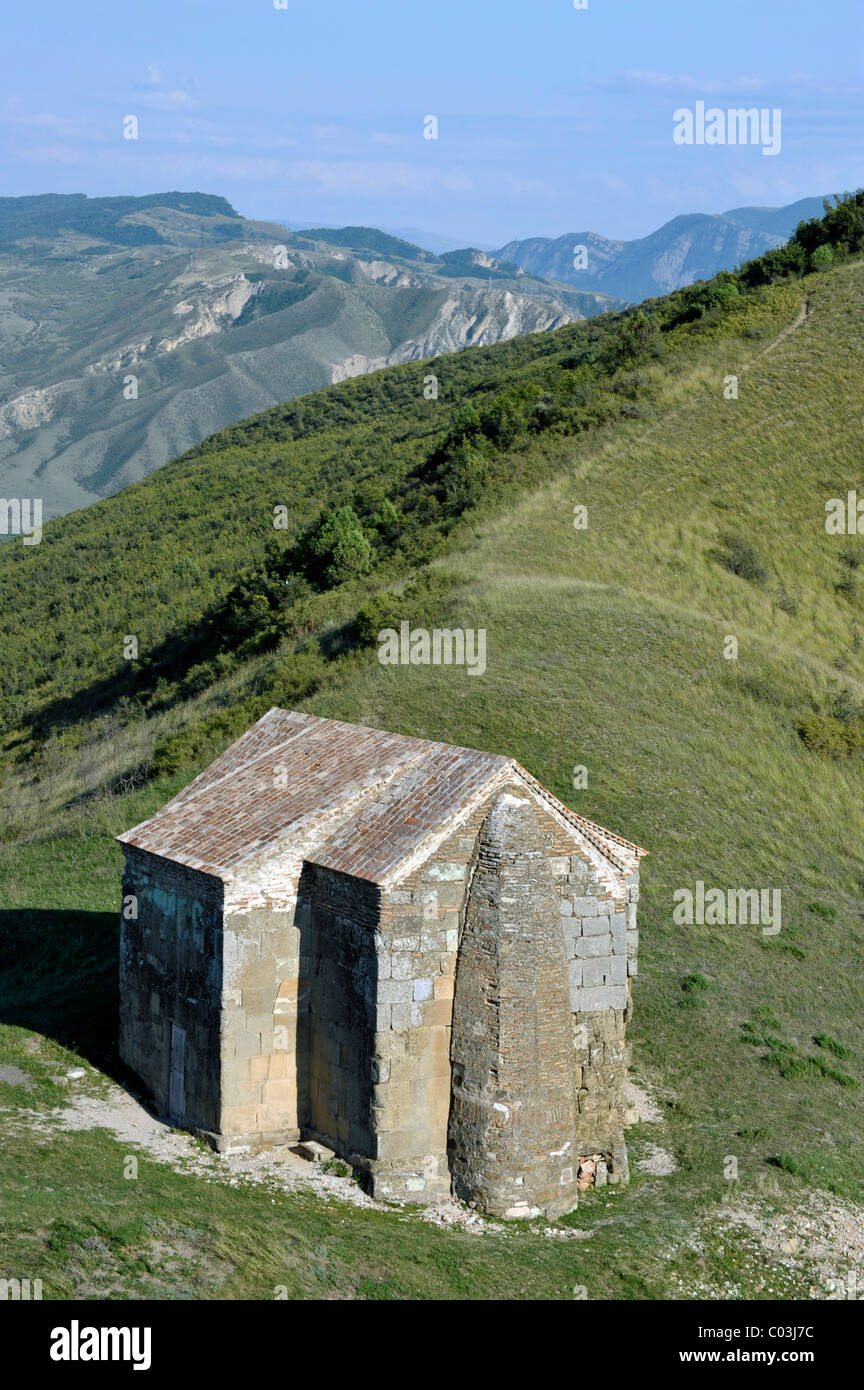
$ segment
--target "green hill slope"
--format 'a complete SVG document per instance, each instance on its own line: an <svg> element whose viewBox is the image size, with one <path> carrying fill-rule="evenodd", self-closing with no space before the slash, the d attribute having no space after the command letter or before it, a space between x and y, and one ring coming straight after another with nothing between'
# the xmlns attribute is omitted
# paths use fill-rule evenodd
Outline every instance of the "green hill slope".
<svg viewBox="0 0 864 1390"><path fill-rule="evenodd" d="M424 363L343 385L234 428L131 490L50 527L41 546L0 552L3 635L3 927L6 941L39 939L32 972L10 976L1 1014L7 1055L26 1069L25 1024L110 1069L114 1003L104 958L120 887L113 834L153 809L264 708L276 703L514 755L569 805L647 847L640 907L640 971L634 994L634 1075L654 1093L659 1113L628 1130L634 1182L616 1195L590 1194L569 1223L589 1236L553 1247L533 1230L485 1242L340 1208L345 1230L327 1229L339 1288L370 1297L370 1252L356 1249L362 1222L392 1277L382 1296L567 1296L578 1283L593 1297L826 1297L852 1266L834 1227L860 1221L864 1178L864 797L861 537L827 534L825 502L859 488L864 354L864 259L854 255L802 278L770 260L728 291L730 279L645 306L642 313L439 360L440 399L423 399ZM107 1223L131 1261L141 1241L128 1224L144 1210L174 1222L192 1201L206 1251L231 1269L210 1296L262 1295L277 1266L269 1246L253 1259L242 1231L262 1218L260 1192L225 1207L241 1253L231 1256L193 1178L159 1181L159 1194L128 1196L89 1135L60 1135L39 1162L50 1186L63 1163L91 1157L120 1213ZM487 630L487 670L379 665L375 632L398 619ZM701 881L708 887L781 890L782 930L768 937L757 926L676 924L674 894ZM79 1245L99 1216L95 1185L69 1194ZM306 1241L316 1217L290 1201L273 1212L279 1230ZM69 954L89 939L90 951L58 1004ZM121 661L124 635L142 635L138 662ZM828 1254L807 1243L807 1221L820 1224ZM274 533L273 506L288 506L288 529ZM60 1260L56 1277L67 1291L77 1286Z"/></svg>

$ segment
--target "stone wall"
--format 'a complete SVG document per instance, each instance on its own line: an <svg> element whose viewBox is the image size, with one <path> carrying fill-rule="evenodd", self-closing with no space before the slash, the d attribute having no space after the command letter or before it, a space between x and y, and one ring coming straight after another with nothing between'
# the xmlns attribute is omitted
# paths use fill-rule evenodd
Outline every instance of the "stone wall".
<svg viewBox="0 0 864 1390"><path fill-rule="evenodd" d="M301 1136L298 1109L298 1005L301 975L311 967L307 960L301 967L300 933L293 904L228 912L224 923L225 963L220 1045L222 1072L222 1093L215 1147L228 1151L296 1141Z"/></svg>
<svg viewBox="0 0 864 1390"><path fill-rule="evenodd" d="M120 1022L119 1049L122 1060L143 1080L160 1114L169 1115L172 1022L185 1033L182 1103L174 1117L190 1127L211 1130L217 1128L220 1090L219 1046L222 974L222 883L214 878L126 846L120 942Z"/></svg>
<svg viewBox="0 0 864 1390"><path fill-rule="evenodd" d="M225 922L226 983L222 1027L223 1102L216 1146L225 1151L260 1147L314 1137L359 1164L374 1154L371 1117L373 1076L372 1053L377 975L376 931L379 919L379 892L373 885L306 863L288 904L274 892L270 906L231 911Z"/></svg>
<svg viewBox="0 0 864 1390"><path fill-rule="evenodd" d="M273 850L243 867L225 891L225 935L221 1041L223 1092L218 1131L211 1140L223 1152L290 1143L311 1135L310 1092L311 1084L309 1008L318 959L317 934L311 930L312 881L304 858L347 817L341 810L283 849ZM326 953L332 943L322 942Z"/></svg>
<svg viewBox="0 0 864 1390"><path fill-rule="evenodd" d="M377 886L328 869L307 865L302 875L300 892L301 984L305 1005L298 1017L298 1070L302 1067L300 1123L305 1135L312 1135L361 1166L374 1155L373 1114L373 1067L378 963L376 937L380 911L380 895Z"/></svg>
<svg viewBox="0 0 864 1390"><path fill-rule="evenodd" d="M494 1215L512 1217L561 1214L577 1204L574 1159L575 1104L569 982L559 915L559 898L549 856L549 822L527 796L503 793L496 799L481 829L477 865L470 888L457 966L452 1039L452 1106L447 1139L455 1193Z"/></svg>
<svg viewBox="0 0 864 1390"><path fill-rule="evenodd" d="M371 1190L384 1197L432 1201L450 1192L453 1155L466 1152L468 1125L459 1120L448 1139L452 1105L468 1116L465 1045L453 1045L453 1003L461 938L467 966L470 937L464 936L470 886L477 873L479 835L497 793L471 807L440 834L396 884L381 887L313 866L306 857L339 820L338 815L286 851L266 854L229 884L128 847L124 895L137 894L139 919L123 922L121 954L121 1055L148 1085L164 1114L168 1110L171 1021L186 1032L185 1124L204 1132L223 1151L318 1138L366 1172ZM540 1050L568 1071L574 1114L560 1104L573 1136L573 1158L602 1153L613 1180L626 1177L623 1118L631 980L636 971L638 877L625 880L549 806L516 781L504 791L532 807L532 862L525 876L545 905L541 919L532 916L539 955L496 965L499 988L515 988L510 1034L517 1039L546 1024L522 1014L545 969L543 990L554 996L557 971L551 963L559 948L566 981L569 1046L548 1038ZM472 1161L455 1162L460 1190L484 1204L564 1209L567 1162L543 1176L519 1145L497 1127L499 1167L471 1177ZM527 1116L531 1088L543 1096L556 1089L550 1073L524 1074L519 1106ZM530 1179L530 1192L503 1194L505 1174ZM550 1159L561 1145L544 1131L541 1148ZM504 897L519 898L521 867ZM543 1099L534 1109L548 1115L559 1104ZM528 1068L531 1050L518 1063Z"/></svg>
<svg viewBox="0 0 864 1390"><path fill-rule="evenodd" d="M638 875L611 882L601 874L585 852L571 853L567 873L560 875L561 915L570 981L577 1108L576 1140L581 1156L603 1154L612 1181L626 1180L628 1173L623 1131L624 1087L631 1053L624 1036L631 1009L631 981L637 970L638 933L636 927L636 902L638 898Z"/></svg>
<svg viewBox="0 0 864 1390"><path fill-rule="evenodd" d="M469 889L477 861L478 837L493 797L469 813L398 885L382 891L377 976L377 1029L373 1044L373 1158L365 1166L376 1194L398 1199L433 1200L450 1192L451 1178L448 1133L451 1109L453 996ZM630 1008L630 978L636 971L635 903L638 879L623 880L590 844L577 849L572 828L540 805L543 851L559 897L551 914L567 971L571 1030L568 1055L575 1106L573 1133L574 1163L587 1154L603 1153L613 1182L628 1176L623 1133L624 1083L629 1056L624 1031ZM556 1191L548 1203L564 1207L569 1199ZM505 790L524 799L525 787L515 783ZM556 1176L559 1181L570 1165L562 1163ZM582 971L585 959L601 962Z"/></svg>
<svg viewBox="0 0 864 1390"><path fill-rule="evenodd" d="M374 1157L367 1167L373 1192L383 1197L412 1200L435 1200L450 1194L450 1177L447 1154L447 1133L451 1096L450 1044L456 959L469 878L476 856L477 835L485 813L481 806L461 821L433 851L395 886L382 891L378 940L377 1017L373 1063Z"/></svg>

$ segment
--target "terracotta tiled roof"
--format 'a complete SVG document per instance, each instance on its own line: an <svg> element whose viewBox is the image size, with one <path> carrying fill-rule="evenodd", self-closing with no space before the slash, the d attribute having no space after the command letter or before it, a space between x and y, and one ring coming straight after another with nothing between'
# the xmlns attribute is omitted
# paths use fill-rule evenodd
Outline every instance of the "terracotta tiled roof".
<svg viewBox="0 0 864 1390"><path fill-rule="evenodd" d="M346 824L308 857L314 863L375 882L382 882L407 858L486 787L505 777L512 764L509 759L454 746L426 743L423 756L406 767Z"/></svg>
<svg viewBox="0 0 864 1390"><path fill-rule="evenodd" d="M620 869L627 871L644 851L566 809L513 760L500 756L274 708L151 818L118 837L121 842L229 881L241 867L295 837L310 845L305 856L312 862L375 882L391 877L398 867L478 796L515 777L529 786Z"/></svg>
<svg viewBox="0 0 864 1390"><path fill-rule="evenodd" d="M647 851L573 811L554 797L529 773L516 763L521 779L545 801L553 806L565 819L597 848L614 864L624 872L630 872Z"/></svg>

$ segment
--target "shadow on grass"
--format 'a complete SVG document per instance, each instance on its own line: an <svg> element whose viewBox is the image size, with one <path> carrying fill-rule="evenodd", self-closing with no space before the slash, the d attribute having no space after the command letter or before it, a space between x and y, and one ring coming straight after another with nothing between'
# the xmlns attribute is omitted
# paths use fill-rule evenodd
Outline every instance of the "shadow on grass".
<svg viewBox="0 0 864 1390"><path fill-rule="evenodd" d="M0 1023L34 1029L81 1055L101 1071L120 1081L129 1076L117 1053L119 914L45 909L10 909L0 911Z"/></svg>

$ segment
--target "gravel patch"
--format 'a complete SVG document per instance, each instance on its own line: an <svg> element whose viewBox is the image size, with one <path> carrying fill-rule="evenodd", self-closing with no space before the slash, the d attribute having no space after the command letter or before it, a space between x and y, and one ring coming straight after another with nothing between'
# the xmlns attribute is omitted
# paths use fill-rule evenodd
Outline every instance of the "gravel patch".
<svg viewBox="0 0 864 1390"><path fill-rule="evenodd" d="M759 1204L744 1199L724 1212L722 1223L741 1233L748 1232L772 1263L797 1278L809 1279L808 1297L815 1299L863 1301L864 1292L864 1211L822 1191L811 1193L793 1212L768 1215Z"/></svg>
<svg viewBox="0 0 864 1390"><path fill-rule="evenodd" d="M662 1123L663 1115L657 1102L647 1089L641 1086L628 1077L625 1081L624 1093L625 1107L625 1123L630 1124L639 1122L646 1123Z"/></svg>
<svg viewBox="0 0 864 1390"><path fill-rule="evenodd" d="M677 1170L677 1163L673 1155L655 1144L647 1144L647 1154L636 1164L637 1171L654 1176L669 1176Z"/></svg>
<svg viewBox="0 0 864 1390"><path fill-rule="evenodd" d="M97 1096L80 1093L73 1096L65 1106L41 1112L26 1110L10 1115L4 1126L8 1132L14 1130L46 1133L83 1131L101 1127L112 1132L120 1143L142 1151L157 1162L169 1163L176 1170L232 1186L250 1183L266 1184L287 1192L310 1192L325 1201L338 1200L358 1207L386 1211L406 1204L379 1202L364 1192L352 1178L329 1173L285 1147L249 1154L217 1154L187 1133L173 1130L122 1088L113 1084L107 1092ZM507 1235L512 1225L489 1219L452 1199L424 1208L411 1206L404 1219L411 1220L418 1218L441 1228L459 1229L477 1235ZM577 1238L584 1233L548 1228L542 1233L557 1238Z"/></svg>
<svg viewBox="0 0 864 1390"><path fill-rule="evenodd" d="M28 1089L33 1089L34 1083L26 1071L14 1065L0 1065L0 1082L4 1082L11 1085L21 1085Z"/></svg>

